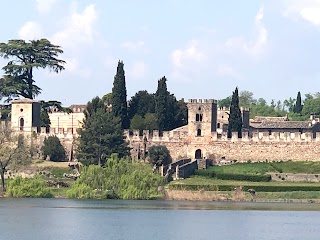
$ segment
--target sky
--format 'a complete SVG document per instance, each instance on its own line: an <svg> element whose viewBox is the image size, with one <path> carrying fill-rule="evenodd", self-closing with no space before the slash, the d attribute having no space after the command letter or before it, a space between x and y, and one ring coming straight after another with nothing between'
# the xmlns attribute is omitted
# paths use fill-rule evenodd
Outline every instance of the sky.
<svg viewBox="0 0 320 240"><path fill-rule="evenodd" d="M96 96L101 97L111 91L118 60L124 61L128 99L141 89L152 93L156 91L158 79L166 75L168 90L178 98L220 99L230 96L235 88L253 92L255 98L265 98L269 103L271 99L282 100L296 96L299 90L302 94L320 92L320 0L224 0L166 0L158 1L136 0L94 0L11 0L1 2L0 29L0 42L6 42L10 39L23 39L27 41L35 39L47 38L51 43L61 46L64 53L59 57L66 61L65 70L57 74L46 69L36 70L33 74L37 84L43 89L37 100L59 100L66 106L73 104L85 104ZM7 61L0 58L0 66L4 66Z"/></svg>

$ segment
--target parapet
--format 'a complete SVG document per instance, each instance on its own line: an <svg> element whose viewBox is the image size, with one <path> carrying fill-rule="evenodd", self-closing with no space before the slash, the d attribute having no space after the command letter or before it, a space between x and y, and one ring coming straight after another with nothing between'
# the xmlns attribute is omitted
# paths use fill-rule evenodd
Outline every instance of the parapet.
<svg viewBox="0 0 320 240"><path fill-rule="evenodd" d="M189 98L188 103L217 103L217 100L213 99L190 99Z"/></svg>

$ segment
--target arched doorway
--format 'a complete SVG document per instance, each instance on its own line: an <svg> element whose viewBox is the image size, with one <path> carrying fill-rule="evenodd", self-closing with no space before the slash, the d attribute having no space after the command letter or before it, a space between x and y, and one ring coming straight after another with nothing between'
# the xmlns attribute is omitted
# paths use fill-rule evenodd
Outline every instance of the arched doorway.
<svg viewBox="0 0 320 240"><path fill-rule="evenodd" d="M19 125L21 131L23 131L24 127L24 118L20 118Z"/></svg>
<svg viewBox="0 0 320 240"><path fill-rule="evenodd" d="M202 158L202 154L201 149L197 149L195 152L195 159L201 159Z"/></svg>

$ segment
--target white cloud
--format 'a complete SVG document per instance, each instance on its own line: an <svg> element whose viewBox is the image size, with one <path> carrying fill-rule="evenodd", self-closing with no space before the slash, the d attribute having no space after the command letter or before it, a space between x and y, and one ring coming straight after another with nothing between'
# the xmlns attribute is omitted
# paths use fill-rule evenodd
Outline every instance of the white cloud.
<svg viewBox="0 0 320 240"><path fill-rule="evenodd" d="M265 28L263 24L264 12L264 7L260 8L255 18L255 30L256 36L254 40L248 40L242 36L234 37L230 38L225 42L225 46L227 50L233 50L230 52L232 52L236 49L237 49L251 55L256 56L257 56L263 53L268 42L268 32L266 28Z"/></svg>
<svg viewBox="0 0 320 240"><path fill-rule="evenodd" d="M42 36L42 29L39 23L32 21L28 21L19 29L18 34L18 35L20 39L31 40L35 39L43 37Z"/></svg>
<svg viewBox="0 0 320 240"><path fill-rule="evenodd" d="M64 47L78 47L79 44L91 44L94 39L94 24L97 19L97 14L95 8L93 4L87 6L82 12L78 12L74 9L71 14L67 19L63 30L58 32L53 35L51 39L54 44L58 44Z"/></svg>
<svg viewBox="0 0 320 240"><path fill-rule="evenodd" d="M130 69L129 67L128 73L132 78L136 79L140 79L144 77L147 73L147 65L142 61L136 61L136 63L135 61Z"/></svg>
<svg viewBox="0 0 320 240"><path fill-rule="evenodd" d="M204 49L201 48L199 43L197 40L193 40L189 42L185 48L178 49L174 50L171 54L171 61L173 65L173 69L171 74L175 77L173 78L186 80L194 70L195 69L194 65L197 64L204 62L207 58Z"/></svg>
<svg viewBox="0 0 320 240"><path fill-rule="evenodd" d="M132 52L137 51L143 49L144 45L145 45L144 41L139 41L135 42L131 41L127 41L125 42L120 46L128 50L129 51L134 51Z"/></svg>
<svg viewBox="0 0 320 240"><path fill-rule="evenodd" d="M286 9L285 7L284 15L288 17L296 19L296 18L301 19L312 24L313 25L319 27L320 25L320 0L303 0L305 1L299 0L292 0L290 1L285 1Z"/></svg>
<svg viewBox="0 0 320 240"><path fill-rule="evenodd" d="M50 12L53 7L58 1L59 0L36 0L36 5L37 9L40 14L46 14Z"/></svg>
<svg viewBox="0 0 320 240"><path fill-rule="evenodd" d="M60 73L63 74L68 74L83 77L90 77L92 74L91 70L89 68L81 66L81 63L80 63L78 58L72 57L70 58L64 58L64 59L66 62L65 68L65 72Z"/></svg>
<svg viewBox="0 0 320 240"><path fill-rule="evenodd" d="M225 64L221 64L217 66L216 73L218 76L225 77L230 77L234 79L238 80L242 79L241 74L239 72L229 65Z"/></svg>

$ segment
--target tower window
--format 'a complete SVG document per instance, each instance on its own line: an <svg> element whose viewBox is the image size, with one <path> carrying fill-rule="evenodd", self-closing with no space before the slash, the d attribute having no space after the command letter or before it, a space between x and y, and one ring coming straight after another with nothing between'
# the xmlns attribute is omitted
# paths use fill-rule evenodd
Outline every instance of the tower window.
<svg viewBox="0 0 320 240"><path fill-rule="evenodd" d="M220 128L220 123L217 123L217 128Z"/></svg>
<svg viewBox="0 0 320 240"><path fill-rule="evenodd" d="M200 117L200 115L198 114L196 114L196 121L199 121Z"/></svg>
<svg viewBox="0 0 320 240"><path fill-rule="evenodd" d="M201 129L197 129L197 136L201 136Z"/></svg>
<svg viewBox="0 0 320 240"><path fill-rule="evenodd" d="M24 127L24 118L20 118L19 123L20 131L23 131Z"/></svg>
<svg viewBox="0 0 320 240"><path fill-rule="evenodd" d="M200 115L199 119L200 117L199 121L202 122L203 120L203 114L200 114Z"/></svg>

